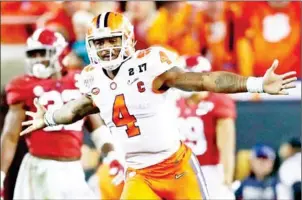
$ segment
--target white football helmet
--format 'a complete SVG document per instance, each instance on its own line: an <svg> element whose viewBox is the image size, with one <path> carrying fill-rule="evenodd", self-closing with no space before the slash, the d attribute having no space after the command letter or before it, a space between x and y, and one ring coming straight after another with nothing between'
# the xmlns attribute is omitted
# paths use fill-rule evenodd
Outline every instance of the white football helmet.
<svg viewBox="0 0 302 200"><path fill-rule="evenodd" d="M113 70L117 68L122 62L132 55L135 51L134 46L135 46L134 37L134 30L133 26L130 22L126 17L119 13L113 12L107 12L100 14L92 20L92 21L86 35L86 46L87 50L90 60L91 64L94 65L100 66L107 70ZM94 46L94 41L99 39L115 37L119 35L122 39L122 45L117 47L116 46L112 47L99 49ZM108 61L102 59L97 53L105 50L109 51L110 56ZM117 58L113 59L112 57L113 53L113 49L120 49L120 52Z"/></svg>
<svg viewBox="0 0 302 200"><path fill-rule="evenodd" d="M26 56L27 68L27 72L31 75L36 77L45 79L50 77L54 73L61 71L62 67L59 61L60 56L66 47L67 43L64 38L61 34L44 28L40 28L35 31L32 36L27 39ZM34 56L36 53L40 53L38 57ZM47 61L48 65L46 66L44 61Z"/></svg>

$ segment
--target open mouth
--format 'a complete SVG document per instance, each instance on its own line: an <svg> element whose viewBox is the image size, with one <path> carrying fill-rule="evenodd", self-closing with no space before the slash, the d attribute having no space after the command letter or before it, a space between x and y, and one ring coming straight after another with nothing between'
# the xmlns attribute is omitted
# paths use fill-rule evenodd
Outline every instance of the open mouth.
<svg viewBox="0 0 302 200"><path fill-rule="evenodd" d="M112 53L110 57L110 54L106 54L102 56L102 60L106 61L110 61L110 60L118 58L117 57L117 55L113 54Z"/></svg>
<svg viewBox="0 0 302 200"><path fill-rule="evenodd" d="M106 61L110 60L110 54L112 59L112 54L109 53L111 52L103 52L101 56L101 59Z"/></svg>
<svg viewBox="0 0 302 200"><path fill-rule="evenodd" d="M102 55L103 60L108 61L110 60L110 55L108 54L103 56Z"/></svg>

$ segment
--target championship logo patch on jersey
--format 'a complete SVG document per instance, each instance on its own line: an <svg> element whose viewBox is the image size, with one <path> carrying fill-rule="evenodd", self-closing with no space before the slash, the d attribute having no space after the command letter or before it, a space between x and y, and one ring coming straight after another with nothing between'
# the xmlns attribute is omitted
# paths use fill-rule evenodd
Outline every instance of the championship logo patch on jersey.
<svg viewBox="0 0 302 200"><path fill-rule="evenodd" d="M84 83L84 86L88 88L90 88L94 82L94 77L92 76L91 76L84 77L84 81L83 79Z"/></svg>
<svg viewBox="0 0 302 200"><path fill-rule="evenodd" d="M113 81L110 85L110 87L113 91L114 90L117 88L117 84L114 82Z"/></svg>
<svg viewBox="0 0 302 200"><path fill-rule="evenodd" d="M92 87L93 87L94 83L94 77L92 75L88 75L76 74L75 77L76 82L75 85L82 93L86 93L90 92Z"/></svg>

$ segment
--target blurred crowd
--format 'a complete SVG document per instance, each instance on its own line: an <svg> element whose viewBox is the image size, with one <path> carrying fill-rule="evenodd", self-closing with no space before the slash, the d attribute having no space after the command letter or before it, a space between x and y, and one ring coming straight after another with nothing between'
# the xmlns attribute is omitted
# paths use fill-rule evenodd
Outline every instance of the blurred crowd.
<svg viewBox="0 0 302 200"><path fill-rule="evenodd" d="M156 45L160 45L183 56L197 56L202 55L210 61L213 70L221 70L234 72L246 76L262 76L275 58L279 59L280 66L277 70L278 73L284 73L288 71L297 71L298 78L302 78L300 68L301 62L301 30L300 26L301 12L301 2L284 1L280 2L266 1L255 2L219 1L204 2L200 1L175 2L153 1L90 1L62 1L58 2L9 1L1 3L1 43L6 45L25 44L27 39L37 28L44 27L60 32L65 37L69 44L63 64L67 67L74 68L81 68L90 63L85 47L85 34L89 23L93 17L104 11L114 11L123 12L132 22L135 28L136 49L143 49ZM292 191L297 198L301 196L301 144L299 139L293 138L282 145L278 153L268 146L264 145L255 145L251 151L246 152L242 151L237 158L236 179L241 180L241 184L232 184L237 199L280 199L288 197L288 191ZM89 169L93 173L101 162L99 152L84 144L83 149L83 163L89 178ZM0 131L3 123L3 113L7 113L7 108L1 98ZM283 187L278 189L281 180ZM284 162L280 165L279 157Z"/></svg>
<svg viewBox="0 0 302 200"><path fill-rule="evenodd" d="M276 72L282 73L293 70L300 76L301 35L300 28L301 3L288 1L276 2L225 2L221 1L207 2L200 2L190 1L186 2L140 1L80 2L82 1L45 2L18 1L20 2L1 2L1 14L2 18L1 29L1 44L16 44L25 43L27 37L38 27L47 27L62 33L70 43L71 48L79 60L73 61L69 64L75 66L88 63L88 58L85 49L85 33L88 23L92 17L104 11L117 11L125 13L131 20L135 28L136 46L138 50L154 45L161 45L175 51L181 55L202 55L209 59L214 70L223 70L235 72L244 75L262 76L275 58L279 58L280 66Z"/></svg>

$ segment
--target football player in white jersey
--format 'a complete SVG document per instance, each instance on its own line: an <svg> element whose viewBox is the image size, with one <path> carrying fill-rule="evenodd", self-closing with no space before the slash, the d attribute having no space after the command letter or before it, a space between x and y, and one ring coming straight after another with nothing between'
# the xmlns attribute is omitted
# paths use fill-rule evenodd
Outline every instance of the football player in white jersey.
<svg viewBox="0 0 302 200"><path fill-rule="evenodd" d="M48 111L36 101L37 112L26 112L34 119L22 123L29 126L20 134L25 134L44 127L60 124L68 124L76 121L92 113L99 113L111 131L115 140L124 151L126 164L126 177L121 199L207 199L207 193L203 177L197 160L189 148L180 142L178 129L175 124L176 116L172 115L173 106L168 103L167 92L171 87L187 91L207 91L225 93L252 92L262 92L279 95L288 95L287 89L296 87L293 83L296 79L295 72L289 72L280 76L274 73L278 64L276 60L263 77L258 78L252 77L245 77L226 72L211 72L203 73L185 72L175 65L164 49L158 47L140 51L135 51L135 44L133 27L127 18L121 14L112 12L105 12L94 18L87 33L87 49L91 62L82 72L78 80L78 86L84 94L81 98L68 103L56 111Z"/></svg>

